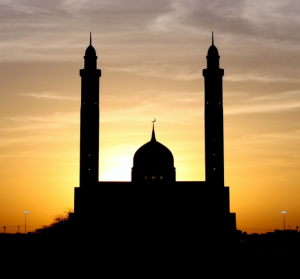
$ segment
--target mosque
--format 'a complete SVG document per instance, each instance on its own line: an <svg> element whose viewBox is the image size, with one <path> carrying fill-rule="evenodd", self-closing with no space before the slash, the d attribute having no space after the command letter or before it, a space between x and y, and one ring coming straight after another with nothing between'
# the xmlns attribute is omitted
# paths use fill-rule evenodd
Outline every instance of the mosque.
<svg viewBox="0 0 300 279"><path fill-rule="evenodd" d="M138 149L133 156L133 166L131 170L131 182L110 182L98 181L99 173L99 80L101 76L101 70L97 68L97 56L91 40L84 57L84 69L80 69L81 83L80 143L80 186L75 188L74 213L70 214L70 221L82 228L88 222L98 223L98 228L110 232L128 232L145 231L158 234L182 231L196 235L218 233L225 235L232 234L236 231L236 218L235 213L230 213L230 202L229 187L224 186L224 150L223 127L223 95L222 78L225 71L218 66L220 57L212 36L212 45L208 48L207 61L207 68L203 70L205 85L205 181L176 181L176 171L172 152L165 146L156 140L154 124L150 141Z"/></svg>

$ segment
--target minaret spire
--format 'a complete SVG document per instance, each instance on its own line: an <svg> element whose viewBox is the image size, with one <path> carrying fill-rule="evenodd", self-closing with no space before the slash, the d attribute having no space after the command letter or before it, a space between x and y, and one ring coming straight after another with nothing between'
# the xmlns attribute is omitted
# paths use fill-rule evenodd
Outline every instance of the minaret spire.
<svg viewBox="0 0 300 279"><path fill-rule="evenodd" d="M214 45L214 39L213 30L212 33L212 45Z"/></svg>
<svg viewBox="0 0 300 279"><path fill-rule="evenodd" d="M97 183L99 179L99 86L101 74L101 70L97 68L97 59L96 52L92 44L91 31L90 34L90 45L87 47L84 58L84 69L80 69L81 83L81 98L80 121L80 187L91 187Z"/></svg>
<svg viewBox="0 0 300 279"><path fill-rule="evenodd" d="M156 141L155 135L154 124L156 121L155 117L153 122L152 120L153 124L152 136L151 141Z"/></svg>
<svg viewBox="0 0 300 279"><path fill-rule="evenodd" d="M209 48L207 58L207 69L202 70L205 82L205 155L206 182L210 183L214 187L224 187L224 146L223 123L223 88L222 79L224 75L224 69L219 68L219 54L214 42L213 31L212 34L212 44Z"/></svg>

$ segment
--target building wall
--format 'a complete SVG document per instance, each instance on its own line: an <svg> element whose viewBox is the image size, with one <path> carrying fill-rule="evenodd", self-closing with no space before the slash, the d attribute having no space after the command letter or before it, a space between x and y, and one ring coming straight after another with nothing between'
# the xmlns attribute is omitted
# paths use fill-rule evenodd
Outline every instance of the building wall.
<svg viewBox="0 0 300 279"><path fill-rule="evenodd" d="M210 231L236 231L235 214L229 213L229 187L221 188L217 191L205 182L200 181L198 182L178 182L167 184L157 183L107 182L99 182L98 185L90 188L84 187L79 187L75 188L75 215L86 224L96 224L101 228L109 228L115 230L127 231L144 230L157 232L162 231L189 231L192 233L198 233Z"/></svg>

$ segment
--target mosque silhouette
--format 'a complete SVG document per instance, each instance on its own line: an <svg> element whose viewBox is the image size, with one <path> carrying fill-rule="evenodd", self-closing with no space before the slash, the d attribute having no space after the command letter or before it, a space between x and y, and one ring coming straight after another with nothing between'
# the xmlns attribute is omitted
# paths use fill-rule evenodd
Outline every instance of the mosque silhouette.
<svg viewBox="0 0 300 279"><path fill-rule="evenodd" d="M205 171L206 181L176 181L176 172L173 155L169 149L157 141L153 124L151 140L138 149L134 155L131 176L131 182L108 182L98 181L99 173L99 79L101 75L101 70L97 68L97 56L90 36L90 44L86 50L84 68L80 70L81 82L80 146L80 187L75 187L74 206L74 213L70 214L69 219L74 226L74 230L81 231L87 230L87 224L96 224L98 230L105 232L109 235L145 233L147 235L171 235L183 233L196 236L215 236L220 234L224 236L233 235L236 231L236 218L235 213L230 213L229 188L224 186L224 150L223 127L223 97L222 78L225 71L219 67L219 53L212 36L212 44L208 50L207 59L207 69L202 70L205 81Z"/></svg>

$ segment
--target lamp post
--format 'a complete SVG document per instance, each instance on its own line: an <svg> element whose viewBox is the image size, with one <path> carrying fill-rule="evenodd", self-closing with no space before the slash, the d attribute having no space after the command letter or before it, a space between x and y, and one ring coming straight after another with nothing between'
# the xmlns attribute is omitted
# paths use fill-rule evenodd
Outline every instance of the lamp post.
<svg viewBox="0 0 300 279"><path fill-rule="evenodd" d="M283 217L284 225L284 232L285 230L285 217L286 211L282 211L283 216L284 218Z"/></svg>
<svg viewBox="0 0 300 279"><path fill-rule="evenodd" d="M26 233L26 215L30 212L28 211L24 211L25 217L25 235Z"/></svg>

